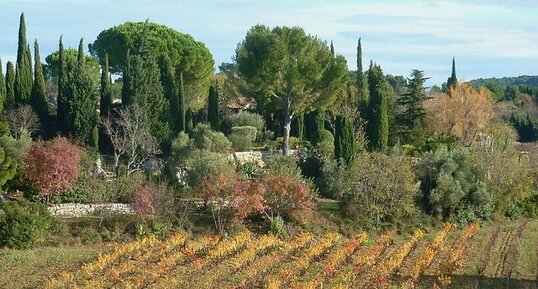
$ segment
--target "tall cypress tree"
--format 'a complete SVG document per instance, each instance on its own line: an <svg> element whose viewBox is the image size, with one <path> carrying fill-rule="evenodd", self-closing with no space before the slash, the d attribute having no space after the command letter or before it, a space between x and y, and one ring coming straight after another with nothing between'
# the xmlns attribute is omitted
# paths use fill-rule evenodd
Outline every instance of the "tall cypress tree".
<svg viewBox="0 0 538 289"><path fill-rule="evenodd" d="M355 151L354 132L352 119L341 115L337 117L335 125L335 158L338 160L343 160L348 165L353 158Z"/></svg>
<svg viewBox="0 0 538 289"><path fill-rule="evenodd" d="M171 60L166 54L161 57L161 78L162 84L164 91L164 96L168 101L170 105L169 109L170 113L170 127L176 135L179 131L179 116L178 112L179 108L179 101L178 97L179 92L177 87L175 78L174 67Z"/></svg>
<svg viewBox="0 0 538 289"><path fill-rule="evenodd" d="M305 126L305 117L304 113L300 113L292 122L291 135L296 137L300 140L303 140L304 136Z"/></svg>
<svg viewBox="0 0 538 289"><path fill-rule="evenodd" d="M332 39L330 45L330 50L332 55L335 56L335 51Z"/></svg>
<svg viewBox="0 0 538 289"><path fill-rule="evenodd" d="M220 128L219 112L218 101L218 93L216 87L212 84L209 89L208 104L208 120L211 125L212 129L218 131Z"/></svg>
<svg viewBox="0 0 538 289"><path fill-rule="evenodd" d="M61 35L59 42L59 61L58 76L57 109L56 121L57 123L57 129L64 134L68 134L68 120L67 116L68 100L66 92L68 81L68 74L67 69L66 58L64 49L63 44L62 37Z"/></svg>
<svg viewBox="0 0 538 289"><path fill-rule="evenodd" d="M6 83L3 72L3 68L1 58L0 59L0 111L2 111L3 110L5 106L6 96Z"/></svg>
<svg viewBox="0 0 538 289"><path fill-rule="evenodd" d="M161 79L161 73L155 51L148 40L148 32L146 27L137 49L131 58L131 72L130 77L132 84L132 88L131 101L142 109L145 113L148 121L151 123L152 133L155 137L165 143L169 141L171 136L170 125L170 106L168 101L165 97Z"/></svg>
<svg viewBox="0 0 538 289"><path fill-rule="evenodd" d="M368 78L370 100L369 101L367 116L367 133L369 141L369 146L371 150L375 150L382 151L386 150L388 143L389 128L388 111L388 87L382 71L379 66L371 64L370 66Z"/></svg>
<svg viewBox="0 0 538 289"><path fill-rule="evenodd" d="M79 45L79 51L77 57L77 63L72 75L69 80L68 84L67 95L68 103L67 112L69 123L69 132L74 138L85 143L93 148L97 148L98 143L97 122L98 117L96 107L99 100L97 89L97 85L92 78L90 74L85 68L83 46L82 38Z"/></svg>
<svg viewBox="0 0 538 289"><path fill-rule="evenodd" d="M43 69L40 58L39 45L36 39L34 45L34 58L35 62L34 67L34 83L30 103L33 109L37 114L43 128L50 128L49 119L49 113L46 90Z"/></svg>
<svg viewBox="0 0 538 289"><path fill-rule="evenodd" d="M111 82L111 76L109 72L109 65L108 54L105 54L103 62L101 66L101 72L100 95L100 115L103 119L109 115L113 101ZM97 142L99 147L99 151L103 153L109 152L113 146L110 139L107 135L103 127L100 127L98 132L93 131L91 143ZM97 133L97 137L95 136Z"/></svg>
<svg viewBox="0 0 538 289"><path fill-rule="evenodd" d="M362 49L361 38L359 38L357 46L357 69L356 73L357 73L356 81L357 91L357 100L358 110L361 115L361 117L366 118L368 102L368 92L366 88L365 81L365 75L363 71L362 58Z"/></svg>
<svg viewBox="0 0 538 289"><path fill-rule="evenodd" d="M18 104L22 104L27 103L31 95L33 83L32 66L30 49L26 37L26 29L24 13L22 13L20 17L19 35L18 44L16 67L15 76L15 102Z"/></svg>
<svg viewBox="0 0 538 289"><path fill-rule="evenodd" d="M179 74L178 93L178 105L177 116L178 130L181 132L186 132L187 125L185 100L185 94L183 76L183 71L179 71L178 76Z"/></svg>
<svg viewBox="0 0 538 289"><path fill-rule="evenodd" d="M10 108L14 106L15 100L15 69L13 63L10 61L7 62L6 73L6 96L4 106L6 108Z"/></svg>
<svg viewBox="0 0 538 289"><path fill-rule="evenodd" d="M112 90L109 71L109 65L108 54L105 54L104 60L101 69L101 74L100 97L100 115L104 117L108 115L113 101L112 96Z"/></svg>
<svg viewBox="0 0 538 289"><path fill-rule="evenodd" d="M133 98L132 100L133 95L132 80L132 73L131 62L130 49L127 49L125 58L125 62L123 71L122 80L122 104L123 106L127 106L133 103Z"/></svg>
<svg viewBox="0 0 538 289"><path fill-rule="evenodd" d="M458 81L456 75L455 58L453 58L452 64L452 68L451 75L447 80L447 88L446 86L447 91L450 91L450 88L458 84Z"/></svg>

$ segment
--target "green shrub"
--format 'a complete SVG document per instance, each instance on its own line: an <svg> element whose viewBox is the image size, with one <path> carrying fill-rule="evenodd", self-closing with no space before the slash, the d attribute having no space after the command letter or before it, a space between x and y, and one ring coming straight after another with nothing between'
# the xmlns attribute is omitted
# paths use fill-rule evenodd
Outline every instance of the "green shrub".
<svg viewBox="0 0 538 289"><path fill-rule="evenodd" d="M255 127L258 131L262 131L264 127L265 123L263 116L259 115L259 114L247 112L245 111L241 111L241 112L229 116L227 120L230 125L230 127L237 127L248 126Z"/></svg>
<svg viewBox="0 0 538 289"><path fill-rule="evenodd" d="M231 133L233 134L228 135L228 139L232 142L232 147L238 151L248 151L252 149L253 145L252 141L244 136L239 134Z"/></svg>
<svg viewBox="0 0 538 289"><path fill-rule="evenodd" d="M196 148L221 153L228 153L231 147L231 143L226 137L223 133L211 130L210 126L206 124L198 124L191 134L191 140L190 147L191 149Z"/></svg>
<svg viewBox="0 0 538 289"><path fill-rule="evenodd" d="M255 127L251 126L242 126L238 127L232 127L231 129L231 133L233 134L237 134L249 139L250 141L254 142L256 139L257 134L257 130Z"/></svg>
<svg viewBox="0 0 538 289"><path fill-rule="evenodd" d="M285 156L281 154L276 154L270 158L266 163L266 170L265 174L273 176L288 176L293 178L297 180L301 180L302 178L301 171L298 166L296 160L293 156Z"/></svg>
<svg viewBox="0 0 538 289"><path fill-rule="evenodd" d="M483 179L483 175L477 166L473 161L468 151L463 149L454 149L449 151L443 147L439 149L425 154L414 168L421 185L422 197L423 203L427 212L439 219L461 223L466 223L481 220L485 220L489 219L492 213L494 206L492 195Z"/></svg>
<svg viewBox="0 0 538 289"><path fill-rule="evenodd" d="M227 161L223 156L217 153L211 151L203 150L198 150L191 153L186 161L188 183L193 186L197 185L201 182L204 177L210 177L219 174L229 175L235 173L234 168Z"/></svg>
<svg viewBox="0 0 538 289"><path fill-rule="evenodd" d="M272 235L285 238L288 237L285 226L285 222L283 218L280 216L274 216L276 217L269 218L269 231Z"/></svg>
<svg viewBox="0 0 538 289"><path fill-rule="evenodd" d="M377 227L384 222L391 222L412 215L415 210L415 201L418 191L418 187L411 166L407 160L403 158L388 156L381 153L372 153L368 154L364 153L357 156L350 164L345 172L338 177L343 178L337 181L336 193L339 199L348 209L352 208L355 214L349 216L357 219L357 216L368 216L370 221Z"/></svg>
<svg viewBox="0 0 538 289"><path fill-rule="evenodd" d="M0 205L0 245L6 246L19 249L28 248L35 245L44 243L46 241L53 224L53 219L50 215L46 206L40 203L30 202L24 199L20 199L5 202Z"/></svg>
<svg viewBox="0 0 538 289"><path fill-rule="evenodd" d="M324 130L318 130L314 135L313 140L313 144L315 149L319 154L321 156L327 158L333 156L335 148L334 143L334 138L331 132L327 130L323 129Z"/></svg>
<svg viewBox="0 0 538 289"><path fill-rule="evenodd" d="M231 133L227 138L232 142L232 146L236 149L240 151L246 151L252 149L253 143L256 139L257 129L251 126L244 126L240 127L232 127Z"/></svg>

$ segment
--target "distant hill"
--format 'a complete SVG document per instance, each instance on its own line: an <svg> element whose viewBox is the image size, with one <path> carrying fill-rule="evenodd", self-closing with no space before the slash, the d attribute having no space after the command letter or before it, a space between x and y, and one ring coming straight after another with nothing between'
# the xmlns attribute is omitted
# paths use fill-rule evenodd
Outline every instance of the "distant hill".
<svg viewBox="0 0 538 289"><path fill-rule="evenodd" d="M484 86L489 83L489 84L494 83L499 86L503 87L512 86L538 86L538 76L534 76L522 75L524 76L513 77L491 78L481 78L470 81L470 84L475 87L479 87Z"/></svg>

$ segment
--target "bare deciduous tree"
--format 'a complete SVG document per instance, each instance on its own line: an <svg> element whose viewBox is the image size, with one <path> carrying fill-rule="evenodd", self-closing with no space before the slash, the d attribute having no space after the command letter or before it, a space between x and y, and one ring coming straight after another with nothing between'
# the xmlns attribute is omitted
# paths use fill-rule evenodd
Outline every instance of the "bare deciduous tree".
<svg viewBox="0 0 538 289"><path fill-rule="evenodd" d="M2 117L4 121L9 125L10 133L14 138L19 139L22 134L27 133L31 134L39 130L40 125L38 116L29 105L24 105L19 107L10 109L5 112Z"/></svg>
<svg viewBox="0 0 538 289"><path fill-rule="evenodd" d="M160 153L159 142L151 133L150 123L148 122L144 113L141 108L135 105L117 110L108 116L101 119L101 123L106 133L110 138L114 149L114 168L116 171L121 158L125 159L127 170L127 174L140 170L143 163Z"/></svg>

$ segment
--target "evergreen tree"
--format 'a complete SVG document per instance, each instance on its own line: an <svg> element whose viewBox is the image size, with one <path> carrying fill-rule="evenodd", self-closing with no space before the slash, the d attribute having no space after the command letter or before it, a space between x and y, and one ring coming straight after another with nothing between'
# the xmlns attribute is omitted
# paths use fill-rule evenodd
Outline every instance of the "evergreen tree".
<svg viewBox="0 0 538 289"><path fill-rule="evenodd" d="M169 112L170 110L170 126L175 135L180 131L179 126L179 101L178 96L179 92L177 87L175 78L174 67L171 60L167 55L161 56L161 79L164 91L164 96L168 101L170 105Z"/></svg>
<svg viewBox="0 0 538 289"><path fill-rule="evenodd" d="M430 99L425 92L424 83L428 78L424 77L424 72L419 70L413 70L409 79L408 77L407 91L397 100L397 104L401 106L403 111L396 117L402 138L405 143L415 143L421 139L426 119L426 111L423 105L426 100Z"/></svg>
<svg viewBox="0 0 538 289"><path fill-rule="evenodd" d="M97 148L98 139L95 133L97 126L98 115L96 108L99 97L97 89L97 85L94 81L91 76L85 68L83 46L82 38L79 44L79 52L75 69L69 79L67 92L68 106L67 112L69 123L69 132L74 138L85 143L93 148Z"/></svg>
<svg viewBox="0 0 538 289"><path fill-rule="evenodd" d="M142 109L145 113L148 121L150 121L153 135L158 139L166 143L170 140L171 133L169 124L170 120L170 116L169 103L165 96L161 80L161 73L154 49L150 45L150 43L147 38L147 31L145 31L140 44L138 50L131 58L131 73L129 77L131 82L131 96L129 96L130 101Z"/></svg>
<svg viewBox="0 0 538 289"><path fill-rule="evenodd" d="M331 41L330 46L330 50L332 55L335 56L335 51L333 43L333 41Z"/></svg>
<svg viewBox="0 0 538 289"><path fill-rule="evenodd" d="M370 66L368 78L370 100L369 101L367 116L367 130L366 130L369 141L369 146L371 150L375 150L382 151L386 150L388 143L389 126L388 113L388 87L382 71L379 66L371 64Z"/></svg>
<svg viewBox="0 0 538 289"><path fill-rule="evenodd" d="M6 82L4 77L2 64L1 57L0 59L0 111L2 111L3 110L5 106L6 96Z"/></svg>
<svg viewBox="0 0 538 289"><path fill-rule="evenodd" d="M24 14L23 12L20 17L19 35L18 44L16 67L15 76L15 102L18 104L22 104L27 103L30 97L32 92L33 80L32 70L31 55L29 46L27 42L26 35L26 28Z"/></svg>
<svg viewBox="0 0 538 289"><path fill-rule="evenodd" d="M218 93L216 87L213 85L211 85L209 90L208 105L208 120L213 130L218 131L220 128L219 112L218 101Z"/></svg>
<svg viewBox="0 0 538 289"><path fill-rule="evenodd" d="M111 76L109 72L109 65L108 54L105 54L103 62L101 66L101 73L100 96L100 115L103 119L107 117L111 111L113 100L112 90L111 83ZM92 138L90 141L93 145L98 145L99 151L105 153L110 151L113 147L112 143L110 139L107 135L103 127L98 128L93 131Z"/></svg>
<svg viewBox="0 0 538 289"><path fill-rule="evenodd" d="M15 101L15 71L13 63L10 61L7 62L6 73L6 96L4 106L4 108L9 108L13 106Z"/></svg>
<svg viewBox="0 0 538 289"><path fill-rule="evenodd" d="M109 67L108 54L105 55L101 70L101 74L100 97L100 115L104 117L107 116L110 110L113 100L111 83L109 71Z"/></svg>
<svg viewBox="0 0 538 289"><path fill-rule="evenodd" d="M67 115L68 103L68 97L66 92L68 83L68 75L66 61L65 51L63 46L62 35L59 41L59 57L58 80L57 108L56 122L58 130L66 135L68 132L68 119Z"/></svg>
<svg viewBox="0 0 538 289"><path fill-rule="evenodd" d="M349 118L341 115L336 118L335 129L335 158L338 160L343 160L348 165L353 158L355 151L354 132L353 121Z"/></svg>
<svg viewBox="0 0 538 289"><path fill-rule="evenodd" d="M363 71L362 60L362 49L361 38L359 38L357 46L357 72L356 70L357 75L356 79L357 93L357 100L358 110L362 118L365 118L367 113L368 99L368 93L365 84L365 76Z"/></svg>
<svg viewBox="0 0 538 289"><path fill-rule="evenodd" d="M186 112L185 97L185 93L183 77L183 72L181 71L177 74L179 75L178 96L178 100L177 111L173 114L177 116L178 131L182 132L186 132L187 125Z"/></svg>
<svg viewBox="0 0 538 289"><path fill-rule="evenodd" d="M43 129L51 127L48 122L49 114L46 89L43 69L40 58L39 45L36 39L34 45L34 58L35 62L34 67L34 83L30 103L33 109L37 114Z"/></svg>
<svg viewBox="0 0 538 289"><path fill-rule="evenodd" d="M458 81L456 75L455 58L453 58L452 65L452 69L451 76L448 78L446 88L447 91L450 91L450 88L458 84Z"/></svg>
<svg viewBox="0 0 538 289"><path fill-rule="evenodd" d="M132 98L133 94L132 81L132 75L131 60L130 51L131 50L127 49L125 59L125 61L122 78L122 104L123 106L127 106L133 103L133 99Z"/></svg>
<svg viewBox="0 0 538 289"><path fill-rule="evenodd" d="M300 113L292 122L292 128L291 135L296 137L300 140L302 141L304 137L305 125L305 118L304 113Z"/></svg>

